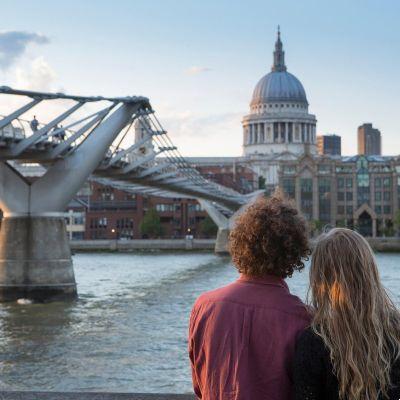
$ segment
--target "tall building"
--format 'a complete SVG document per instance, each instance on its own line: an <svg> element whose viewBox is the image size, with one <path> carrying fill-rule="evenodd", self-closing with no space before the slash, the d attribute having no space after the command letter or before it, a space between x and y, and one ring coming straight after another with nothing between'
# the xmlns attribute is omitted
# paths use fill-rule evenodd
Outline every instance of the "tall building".
<svg viewBox="0 0 400 400"><path fill-rule="evenodd" d="M374 128L371 123L365 123L358 127L358 155L381 155L381 133L378 129Z"/></svg>
<svg viewBox="0 0 400 400"><path fill-rule="evenodd" d="M317 138L317 144L318 154L323 155L341 155L341 137L337 135L333 134L329 135L318 135Z"/></svg>

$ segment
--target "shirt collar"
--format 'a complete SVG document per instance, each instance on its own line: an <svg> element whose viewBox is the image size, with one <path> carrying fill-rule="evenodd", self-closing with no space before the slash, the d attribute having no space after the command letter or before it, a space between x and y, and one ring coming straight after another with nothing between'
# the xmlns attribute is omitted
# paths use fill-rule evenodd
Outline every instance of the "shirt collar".
<svg viewBox="0 0 400 400"><path fill-rule="evenodd" d="M288 289L288 286L284 279L273 275L266 275L262 277L258 277L246 275L241 273L239 279L238 277L238 282L241 282L259 284L277 286L287 289Z"/></svg>

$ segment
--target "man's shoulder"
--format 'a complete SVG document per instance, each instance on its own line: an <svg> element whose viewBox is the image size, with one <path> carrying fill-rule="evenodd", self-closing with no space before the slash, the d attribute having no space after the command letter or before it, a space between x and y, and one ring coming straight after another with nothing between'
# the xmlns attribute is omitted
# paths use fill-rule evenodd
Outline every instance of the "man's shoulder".
<svg viewBox="0 0 400 400"><path fill-rule="evenodd" d="M271 296L267 295L263 298L258 297L254 298L249 291L249 288L237 281L216 289L205 292L199 296L195 302L193 309L199 309L205 306L212 307L217 304L220 307L233 305L247 308L263 310L268 310L272 312L279 313L289 314L308 321L310 320L310 313L300 298L290 293L288 289L276 292Z"/></svg>
<svg viewBox="0 0 400 400"><path fill-rule="evenodd" d="M234 289L237 283L235 281L228 284L212 290L208 291L205 292L200 295L195 302L195 307L198 306L204 305L206 303L211 303L222 299L226 297L226 293Z"/></svg>

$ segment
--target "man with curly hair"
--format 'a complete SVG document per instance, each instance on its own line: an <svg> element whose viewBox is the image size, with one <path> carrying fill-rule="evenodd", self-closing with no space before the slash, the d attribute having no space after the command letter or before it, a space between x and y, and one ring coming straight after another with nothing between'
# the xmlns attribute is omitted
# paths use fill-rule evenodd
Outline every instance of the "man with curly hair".
<svg viewBox="0 0 400 400"><path fill-rule="evenodd" d="M288 400L292 398L291 368L296 338L309 324L311 318L304 305L298 297L291 295L284 279L292 276L293 272L304 268L303 260L309 255L308 236L305 221L291 202L285 199L280 192L276 192L270 199L260 198L240 215L230 235L230 251L233 262L240 274L238 280L224 287L202 294L197 300L190 315L189 336L189 353L192 369L193 384L195 393L199 399L214 400Z"/></svg>

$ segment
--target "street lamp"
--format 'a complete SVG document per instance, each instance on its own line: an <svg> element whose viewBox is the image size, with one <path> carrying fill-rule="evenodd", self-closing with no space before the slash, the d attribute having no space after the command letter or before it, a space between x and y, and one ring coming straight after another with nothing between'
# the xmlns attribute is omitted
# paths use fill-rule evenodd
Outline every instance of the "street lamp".
<svg viewBox="0 0 400 400"><path fill-rule="evenodd" d="M116 229L114 228L112 228L111 231L114 237L115 241L115 250L119 249L118 248L118 238L116 233Z"/></svg>

